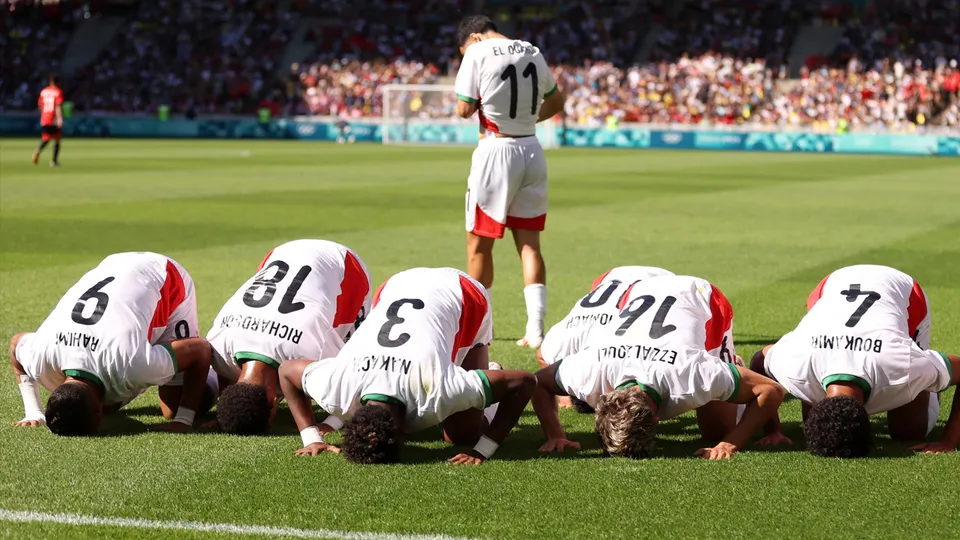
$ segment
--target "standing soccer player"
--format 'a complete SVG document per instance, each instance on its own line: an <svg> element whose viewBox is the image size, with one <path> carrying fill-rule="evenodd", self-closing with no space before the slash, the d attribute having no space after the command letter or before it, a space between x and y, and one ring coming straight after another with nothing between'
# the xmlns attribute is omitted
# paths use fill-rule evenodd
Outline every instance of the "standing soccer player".
<svg viewBox="0 0 960 540"><path fill-rule="evenodd" d="M498 32L495 24L488 16L467 16L459 25L457 38L463 58L456 80L457 115L465 119L479 112L481 140L473 155L466 198L468 273L489 290L493 283L493 241L503 237L505 228L510 228L522 263L528 320L524 337L517 344L537 349L543 340L546 305L546 271L540 247L540 232L544 229L547 209L547 169L543 150L536 137L536 123L553 117L563 109L564 99L548 66L539 49L527 42L509 39Z"/></svg>
<svg viewBox="0 0 960 540"><path fill-rule="evenodd" d="M63 120L62 108L63 98L63 91L57 86L58 80L56 75L51 75L49 79L49 85L42 90L38 102L38 106L41 112L41 143L35 151L32 158L33 164L37 165L41 153L52 138L54 142L53 157L50 163L51 167L60 166L58 161Z"/></svg>

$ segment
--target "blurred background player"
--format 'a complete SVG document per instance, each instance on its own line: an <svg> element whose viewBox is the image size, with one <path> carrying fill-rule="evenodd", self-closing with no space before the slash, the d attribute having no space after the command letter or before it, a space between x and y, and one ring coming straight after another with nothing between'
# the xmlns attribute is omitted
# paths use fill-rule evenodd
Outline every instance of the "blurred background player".
<svg viewBox="0 0 960 540"><path fill-rule="evenodd" d="M315 455L325 450L340 451L324 443L315 424L310 404L311 397L327 412L345 421L342 448L346 458L356 463L388 463L398 461L404 435L443 423L446 438L457 444L475 444L474 450L456 455L450 462L477 465L490 457L517 422L536 385L535 377L527 371L488 370L487 345L489 338L490 305L481 285L465 274L451 268L417 268L394 275L379 289L371 315L337 357L314 362L307 360L290 361L280 367L281 385L305 444L298 455ZM460 365L474 365L479 369L467 370ZM484 408L492 420L483 416Z"/></svg>
<svg viewBox="0 0 960 540"><path fill-rule="evenodd" d="M697 454L709 459L724 459L741 449L776 411L785 395L783 389L768 378L749 371L733 362L732 344L726 338L733 311L713 307L727 303L722 294L706 280L688 276L663 276L641 281L630 288L616 322L595 328L585 349L537 372L538 387L532 402L548 440L540 451L561 451L568 447L579 448L579 444L568 440L557 415L554 396L570 395L583 400L596 409L596 429L607 452L614 455L636 458L650 457L655 440L657 423L695 409L700 432L704 439L721 441L716 447L700 449ZM738 424L736 404L746 404L742 419Z"/></svg>
<svg viewBox="0 0 960 540"><path fill-rule="evenodd" d="M218 425L223 431L241 435L258 434L266 431L275 415L280 396L277 369L287 360L304 358L317 360L336 356L370 310L371 278L362 260L346 246L323 240L303 239L285 243L269 252L256 271L223 306L207 336L214 350L213 367L229 385L223 392L217 408ZM335 422L328 431L341 427Z"/></svg>
<svg viewBox="0 0 960 540"><path fill-rule="evenodd" d="M568 314L548 331L537 353L538 367L543 368L580 351L592 328L606 324L616 319L623 297L632 285L642 280L658 276L670 276L675 274L662 268L638 266L625 266L611 269L594 280L590 292L578 301ZM561 396L558 400L558 405L564 408L575 407L578 412L590 413L594 412L590 406L581 400L571 401L571 397Z"/></svg>
<svg viewBox="0 0 960 540"><path fill-rule="evenodd" d="M922 440L931 432L938 418L940 409L938 393L960 382L960 357L930 350L930 311L926 294L912 277L894 268L872 265L857 265L836 270L821 281L808 298L808 312L796 329L756 354L751 362L751 369L768 375L781 382L790 394L803 402L804 432L807 445L813 454L826 457L859 457L867 455L874 446L869 415L886 412L891 438L897 440ZM935 452L954 451L960 442L960 399L955 401L941 442L915 448ZM779 419L775 416L767 429L766 445L790 441L780 433Z"/></svg>
<svg viewBox="0 0 960 540"><path fill-rule="evenodd" d="M53 156L49 166L55 167L59 165L58 157L59 157L63 118L62 108L63 100L63 93L58 84L58 79L57 75L50 75L48 86L41 91L38 101L38 106L41 112L41 143L33 154L32 161L34 165L38 164L40 155L51 139L54 140Z"/></svg>
<svg viewBox="0 0 960 540"><path fill-rule="evenodd" d="M24 403L25 417L16 426L47 425L52 432L61 435L92 435L98 430L102 414L115 411L142 393L148 386L169 384L178 374L182 374L182 388L160 387L160 398L166 418L174 420L165 429L178 432L189 431L204 401L211 407L211 395L204 400L208 380L211 352L206 340L195 338L197 313L192 279L182 266L163 255L142 252L114 254L108 257L71 287L36 332L18 334L11 339L10 357ZM37 381L51 392L46 409L41 411Z"/></svg>
<svg viewBox="0 0 960 540"><path fill-rule="evenodd" d="M466 213L468 271L487 289L492 288L494 276L493 253L494 240L503 237L505 228L510 228L522 263L525 287L524 292L528 318L524 337L517 344L537 349L542 343L546 308L546 272L540 245L540 231L544 230L547 210L547 167L542 148L536 136L536 123L553 117L563 110L564 98L545 59L538 48L525 41L512 40L499 33L495 24L489 17L476 15L464 18L458 27L457 38L463 59L456 78L457 115L466 119L478 113L482 140L473 155L468 183Z"/></svg>

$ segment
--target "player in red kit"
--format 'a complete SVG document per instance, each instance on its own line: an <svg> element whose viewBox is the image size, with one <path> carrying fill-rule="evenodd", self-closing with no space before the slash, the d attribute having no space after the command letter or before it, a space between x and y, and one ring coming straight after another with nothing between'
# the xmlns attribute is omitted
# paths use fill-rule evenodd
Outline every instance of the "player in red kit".
<svg viewBox="0 0 960 540"><path fill-rule="evenodd" d="M41 153L52 138L54 142L53 157L50 163L52 167L59 166L58 160L63 119L62 111L63 93L57 84L57 75L51 75L49 79L49 85L42 90L38 102L38 106L41 112L41 143L34 153L32 160L35 165L37 164Z"/></svg>

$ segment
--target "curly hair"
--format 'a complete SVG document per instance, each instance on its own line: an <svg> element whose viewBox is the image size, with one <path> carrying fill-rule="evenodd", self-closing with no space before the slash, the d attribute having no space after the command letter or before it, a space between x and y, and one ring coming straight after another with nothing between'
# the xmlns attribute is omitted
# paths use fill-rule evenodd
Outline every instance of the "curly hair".
<svg viewBox="0 0 960 540"><path fill-rule="evenodd" d="M262 434L268 431L272 407L269 401L266 390L261 386L248 383L237 383L226 388L219 398L217 406L217 422L223 432L239 435L253 435Z"/></svg>
<svg viewBox="0 0 960 540"><path fill-rule="evenodd" d="M571 401L574 409L577 413L586 414L593 414L596 412L594 408L590 406L587 402L571 396Z"/></svg>
<svg viewBox="0 0 960 540"><path fill-rule="evenodd" d="M647 458L652 455L656 434L656 415L644 394L633 388L626 388L602 395L597 404L595 426L605 451L610 455L640 459Z"/></svg>
<svg viewBox="0 0 960 540"><path fill-rule="evenodd" d="M351 462L362 464L379 464L398 463L401 444L401 433L390 408L374 404L366 404L360 408L344 426L343 430L341 447L344 457Z"/></svg>
<svg viewBox="0 0 960 540"><path fill-rule="evenodd" d="M836 457L843 458L862 457L868 455L873 445L873 436L869 416L862 404L849 396L838 396L825 399L812 407L805 422L804 433L807 445L812 454L821 457Z"/></svg>
<svg viewBox="0 0 960 540"><path fill-rule="evenodd" d="M94 391L85 384L67 383L58 386L50 395L45 412L45 422L52 433L62 436L87 436L96 433L99 427L100 417Z"/></svg>

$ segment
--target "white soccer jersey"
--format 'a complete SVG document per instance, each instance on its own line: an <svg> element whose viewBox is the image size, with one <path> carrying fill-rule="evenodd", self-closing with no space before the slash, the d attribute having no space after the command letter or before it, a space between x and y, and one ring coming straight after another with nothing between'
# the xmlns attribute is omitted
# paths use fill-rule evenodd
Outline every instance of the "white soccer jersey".
<svg viewBox="0 0 960 540"><path fill-rule="evenodd" d="M552 364L565 357L579 352L592 328L607 324L618 319L619 305L623 295L634 283L657 276L673 276L672 272L661 268L640 266L624 266L614 268L595 279L590 292L579 300L563 320L551 327L544 338L541 348L541 355L546 364Z"/></svg>
<svg viewBox="0 0 960 540"><path fill-rule="evenodd" d="M663 276L644 280L632 286L627 293L618 320L598 328L591 334L584 350L561 361L556 372L557 384L569 394L594 406L602 395L624 385L637 384L659 405L659 418L666 419L697 408L713 400L730 400L739 392L740 373L732 361L732 352L722 344L723 328L730 319L720 308L714 309L712 304L728 304L719 292L708 281L688 276ZM717 343L712 352L705 350L705 344L710 338ZM719 356L720 352L731 357L731 362L726 362Z"/></svg>
<svg viewBox="0 0 960 540"><path fill-rule="evenodd" d="M124 402L141 393L146 386L166 384L177 372L176 361L169 349L163 345L177 338L195 337L197 329L194 285L188 273L177 263L160 254L139 252L116 254L108 257L70 288L37 331L22 338L17 347L16 354L27 375L37 380L48 390L53 390L69 376L91 380L104 389L104 403Z"/></svg>
<svg viewBox="0 0 960 540"><path fill-rule="evenodd" d="M487 134L502 134L514 136L529 136L535 134L539 110L544 98L557 91L557 84L550 69L538 48L525 41L498 39L485 39L467 47L456 78L455 89L458 99L479 105L479 117L481 130Z"/></svg>
<svg viewBox="0 0 960 540"><path fill-rule="evenodd" d="M459 365L470 348L489 343L491 323L489 301L482 286L464 273L448 268L417 268L394 275L378 290L374 307L366 321L336 358L311 364L303 373L303 386L307 394L329 413L347 421L365 400L397 401L406 408L406 429L411 432L436 425L452 414L471 408L483 408L491 403L489 383L482 372L464 370Z"/></svg>
<svg viewBox="0 0 960 540"><path fill-rule="evenodd" d="M337 243L321 240L295 240L277 247L268 254L257 270L223 306L207 336L216 351L214 367L221 376L234 380L238 378L241 364L250 360L262 361L277 367L286 360L299 358L318 359L336 356L370 309L372 284L369 273L360 258L348 248Z"/></svg>
<svg viewBox="0 0 960 540"><path fill-rule="evenodd" d="M732 330L733 324L733 310L731 304L719 289L709 282L700 278L688 276L660 276L636 283L628 289L620 300L618 318L605 326L598 333L600 341L609 331L621 336L637 335L652 338L658 335L666 336L673 334L669 339L687 344L731 363L737 363ZM636 321L650 321L646 327ZM591 345L593 337L587 339L587 346Z"/></svg>
<svg viewBox="0 0 960 540"><path fill-rule="evenodd" d="M950 385L951 377L949 362L941 353L923 348L913 340L919 331L919 338L929 345L929 313L925 295L917 283L905 273L883 266L861 265L838 269L822 281L809 297L809 311L795 330L787 334L768 350L765 360L765 370L795 397L813 405L826 398L826 386L835 382L845 382L860 385L866 396L865 409L871 414L892 410L913 401L922 391L940 392Z"/></svg>

